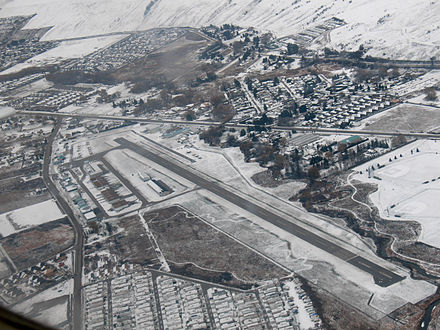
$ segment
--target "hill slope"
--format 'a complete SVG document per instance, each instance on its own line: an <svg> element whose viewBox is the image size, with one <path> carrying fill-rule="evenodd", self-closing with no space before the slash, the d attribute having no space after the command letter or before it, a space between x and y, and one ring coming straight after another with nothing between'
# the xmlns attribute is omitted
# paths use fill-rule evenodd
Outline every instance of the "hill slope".
<svg viewBox="0 0 440 330"><path fill-rule="evenodd" d="M26 27L30 28L48 26L55 26L44 38L53 39L89 35L111 32L170 26L200 26L212 24L219 25L226 23L231 23L243 26L251 26L272 31L279 37L294 34L334 16L346 21L347 25L331 32L329 45L336 48L357 49L361 43L367 47L374 47L368 54L395 58L428 59L433 56L440 57L440 23L437 18L440 17L440 2L432 0L353 0L177 0L4 0L0 0L0 16L37 14Z"/></svg>

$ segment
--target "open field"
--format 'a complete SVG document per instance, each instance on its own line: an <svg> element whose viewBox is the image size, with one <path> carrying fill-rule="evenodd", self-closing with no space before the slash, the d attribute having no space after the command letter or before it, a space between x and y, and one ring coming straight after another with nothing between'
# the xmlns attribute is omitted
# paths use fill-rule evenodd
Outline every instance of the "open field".
<svg viewBox="0 0 440 330"><path fill-rule="evenodd" d="M377 207L382 218L396 221L401 220L418 221L422 227L422 232L418 241L440 248L438 237L438 215L440 211L438 200L440 196L440 142L428 140L421 140L408 145L360 166L355 169L363 174L357 174L355 178L365 182L373 183L378 186L378 190L370 195L371 200ZM370 168L370 175L368 172L366 168ZM377 168L379 163L382 168Z"/></svg>
<svg viewBox="0 0 440 330"><path fill-rule="evenodd" d="M121 260L125 260L134 263L144 264L149 264L157 262L157 256L149 240L145 235L145 230L139 220L139 215L124 218L118 221L118 225L123 228L123 232L110 239L111 244L110 251L113 254L118 254L121 256Z"/></svg>
<svg viewBox="0 0 440 330"><path fill-rule="evenodd" d="M72 246L74 239L73 229L67 219L61 219L40 225L9 236L0 240L3 247L18 269L26 268L47 259L56 254L63 251Z"/></svg>
<svg viewBox="0 0 440 330"><path fill-rule="evenodd" d="M380 113L361 122L362 126L365 126L365 130L390 131L428 132L440 127L440 109L433 107L408 104L401 104L387 111Z"/></svg>
<svg viewBox="0 0 440 330"><path fill-rule="evenodd" d="M122 68L115 73L115 77L121 81L132 80L130 81L145 80L145 77L163 77L167 80L172 81L178 80L183 81L193 80L198 74L202 73L201 64L197 57L197 51L208 45L207 40L193 40L193 33L190 32L183 37L158 50L146 57L128 65Z"/></svg>
<svg viewBox="0 0 440 330"><path fill-rule="evenodd" d="M62 296L60 297L51 299L44 301L38 302L32 305L32 309L26 316L36 320L37 320L43 324L54 327L68 329L68 308L69 296ZM65 327L60 327L63 325Z"/></svg>
<svg viewBox="0 0 440 330"><path fill-rule="evenodd" d="M124 38L126 35L112 35L108 36L87 39L72 40L62 41L59 45L28 60L22 63L20 63L2 72L2 74L6 74L18 72L26 68L35 67L42 67L47 65L56 64L63 60L83 57L97 50L108 46Z"/></svg>
<svg viewBox="0 0 440 330"><path fill-rule="evenodd" d="M19 304L22 306L14 308L21 314L23 314L27 317L38 321L43 324L61 329L66 329L67 324L68 320L68 301L70 297L66 296L59 297L42 301L31 300L33 305L25 304ZM23 308L26 312L22 312ZM63 327L59 325L65 325ZM27 307L20 307L25 306Z"/></svg>
<svg viewBox="0 0 440 330"><path fill-rule="evenodd" d="M198 272L193 269L190 273L199 273L207 272L208 279L212 276L211 272L218 272L216 281L224 284L237 285L247 282L254 283L286 275L288 273L248 248L214 228L181 207L175 206L147 213L144 215L149 227L168 262L181 267L199 268Z"/></svg>
<svg viewBox="0 0 440 330"><path fill-rule="evenodd" d="M11 270L9 265L8 263L7 256L2 252L4 251L0 251L0 278L4 278L10 275L11 274Z"/></svg>
<svg viewBox="0 0 440 330"><path fill-rule="evenodd" d="M72 280L68 280L60 283L49 289L45 290L30 298L12 307L13 310L18 313L39 321L43 324L60 329L68 329L68 323L70 319L69 304L69 296L72 292Z"/></svg>
<svg viewBox="0 0 440 330"><path fill-rule="evenodd" d="M34 194L37 190L46 188L41 178L39 178L23 183L19 177L13 177L15 178L5 179L0 181L0 214L41 202L48 200L50 196L46 191L42 191L39 195Z"/></svg>
<svg viewBox="0 0 440 330"><path fill-rule="evenodd" d="M72 156L73 160L77 160L110 150L115 147L105 137L104 138L86 139L88 140L79 141L72 144Z"/></svg>
<svg viewBox="0 0 440 330"><path fill-rule="evenodd" d="M322 315L323 323L330 329L417 329L418 324L424 313L424 301L417 304L408 303L397 309L389 315L379 320L373 320L360 313L355 309L345 304L331 295L324 289L318 287L311 283L303 284L303 288L311 298L317 308L319 314Z"/></svg>
<svg viewBox="0 0 440 330"><path fill-rule="evenodd" d="M84 248L86 254L84 263L86 271L86 275L90 271L94 272L99 268L103 268L111 271L115 265L122 262L126 262L155 268L159 268L160 266L156 253L151 243L146 234L145 229L139 220L139 216L130 216L117 220L115 223L121 230L108 238L100 242L88 245ZM105 263L105 267L101 266Z"/></svg>
<svg viewBox="0 0 440 330"><path fill-rule="evenodd" d="M6 213L0 214L0 234L4 237L19 231L30 228L34 226L60 219L64 216L54 200L49 200L22 208Z"/></svg>

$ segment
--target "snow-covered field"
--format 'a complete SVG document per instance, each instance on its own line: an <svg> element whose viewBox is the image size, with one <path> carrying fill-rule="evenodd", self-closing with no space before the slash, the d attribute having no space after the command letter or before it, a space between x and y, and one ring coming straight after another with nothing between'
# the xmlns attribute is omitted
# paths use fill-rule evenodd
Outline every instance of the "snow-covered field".
<svg viewBox="0 0 440 330"><path fill-rule="evenodd" d="M5 237L14 233L20 231L48 222L60 219L64 216L54 200L48 200L43 202L5 213L0 215L0 234Z"/></svg>
<svg viewBox="0 0 440 330"><path fill-rule="evenodd" d="M36 28L54 26L43 38L49 40L114 32L144 29L156 27L187 26L197 27L212 24L220 25L231 23L246 27L251 26L274 32L280 37L298 33L306 29L317 25L334 16L346 21L347 25L331 32L329 45L337 48L356 49L362 44L368 49L374 47L369 51L369 55L406 58L428 59L439 54L440 36L440 26L438 20L440 13L440 5L438 1L416 0L399 1L361 0L354 1L334 0L295 1L287 0L221 0L217 1L201 0L156 0L152 1L136 0L119 1L115 0L74 0L66 1L44 0L16 0L8 1L2 0L0 4L0 16L27 15L37 14L25 28Z"/></svg>
<svg viewBox="0 0 440 330"><path fill-rule="evenodd" d="M362 171L362 174L358 174L353 177L365 182L373 183L378 185L378 191L370 195L371 201L378 207L381 217L392 220L411 220L419 222L422 227L422 233L418 241L440 248L440 241L437 237L440 233L439 226L440 200L440 141L432 140L417 141L358 167L354 170ZM377 164L386 165L379 169ZM370 169L370 175L368 172L366 168Z"/></svg>
<svg viewBox="0 0 440 330"><path fill-rule="evenodd" d="M14 91L14 96L18 98L19 97L24 97L32 93L36 93L46 89L52 88L53 84L44 78L25 85L15 90Z"/></svg>
<svg viewBox="0 0 440 330"><path fill-rule="evenodd" d="M99 104L95 103L93 99L88 102L89 103L79 105L73 104L61 109L60 112L77 114L84 113L98 115L113 115L120 116L121 114L120 110L116 108L113 108L111 104Z"/></svg>
<svg viewBox="0 0 440 330"><path fill-rule="evenodd" d="M63 60L83 57L95 51L108 46L124 38L127 35L111 35L111 36L92 38L77 40L70 40L61 42L58 46L34 57L22 63L20 63L2 72L4 74L14 73L29 67L42 66L59 63Z"/></svg>
<svg viewBox="0 0 440 330"><path fill-rule="evenodd" d="M73 280L68 280L38 294L14 306L13 309L16 312L32 318L46 325L53 327L59 327L59 325L68 322L68 296L73 292Z"/></svg>
<svg viewBox="0 0 440 330"><path fill-rule="evenodd" d="M407 94L415 92L424 90L426 88L435 86L439 84L440 78L440 71L436 70L433 70L413 80L411 80L405 83L394 86L389 90L391 93L395 93L398 96L403 96Z"/></svg>
<svg viewBox="0 0 440 330"><path fill-rule="evenodd" d="M356 128L357 129L384 131L420 132L428 132L440 128L440 108L414 104L402 103L388 110L379 113L360 121Z"/></svg>
<svg viewBox="0 0 440 330"><path fill-rule="evenodd" d="M432 101L426 99L426 95L425 94L421 94L409 100L410 102L418 104L422 104L433 107L437 107L440 108L440 93L438 92L436 92L437 96L437 100Z"/></svg>
<svg viewBox="0 0 440 330"><path fill-rule="evenodd" d="M0 120L1 120L10 116L14 114L16 110L11 107L0 106Z"/></svg>

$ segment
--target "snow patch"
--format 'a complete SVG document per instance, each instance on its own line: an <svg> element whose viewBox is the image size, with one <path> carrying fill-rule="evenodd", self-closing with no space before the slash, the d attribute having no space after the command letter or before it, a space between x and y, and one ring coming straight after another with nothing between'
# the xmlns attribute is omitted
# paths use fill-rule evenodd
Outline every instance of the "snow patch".
<svg viewBox="0 0 440 330"><path fill-rule="evenodd" d="M307 312L305 303L300 297L297 290L297 286L298 286L295 282L291 281L288 282L284 284L287 285L289 289L289 296L293 298L295 303L298 308L298 313L296 317L299 323L301 329L311 329L315 328L315 324L314 323L311 319L309 313Z"/></svg>
<svg viewBox="0 0 440 330"><path fill-rule="evenodd" d="M422 226L422 233L418 241L440 248L440 243L438 239L439 232L439 217L440 207L438 201L440 197L440 142L435 140L419 140L364 164L353 170L363 173L356 174L354 178L362 181L377 184L379 189L369 197L379 210L381 217L392 221L405 220L418 221Z"/></svg>
<svg viewBox="0 0 440 330"><path fill-rule="evenodd" d="M335 16L348 24L331 32L326 45L340 49L357 50L362 43L367 49L372 48L367 54L384 57L419 59L425 60L439 55L440 27L438 20L440 13L440 6L437 1L415 0L400 1L396 0L383 1L360 0L349 2L342 0L317 0L311 1L301 0L297 1L287 0L221 0L217 1L199 0L163 0L148 4L143 0L74 0L66 1L44 0L14 0L4 4L0 12L1 17L38 14L27 24L26 28L38 28L54 26L44 37L45 41L115 32L139 30L160 27L221 25L231 23L245 27L254 27L275 32L280 37L294 35L309 28L314 27Z"/></svg>
<svg viewBox="0 0 440 330"><path fill-rule="evenodd" d="M5 213L0 215L0 234L4 237L29 228L55 220L61 219L64 215L60 210L54 200L49 200L43 202Z"/></svg>

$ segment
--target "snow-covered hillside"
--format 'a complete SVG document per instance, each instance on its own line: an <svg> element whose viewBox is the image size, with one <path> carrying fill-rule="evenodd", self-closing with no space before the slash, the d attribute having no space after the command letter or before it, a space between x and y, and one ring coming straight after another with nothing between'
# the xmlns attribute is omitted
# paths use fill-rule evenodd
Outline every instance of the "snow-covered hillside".
<svg viewBox="0 0 440 330"><path fill-rule="evenodd" d="M368 53L374 56L384 56L396 58L427 59L433 56L440 57L440 2L436 0L274 0L94 0L0 0L0 16L37 14L27 26L29 28L54 26L44 39L55 39L166 26L201 26L205 25L231 23L243 26L251 26L272 31L279 37L294 34L334 16L344 20L349 24L331 32L329 45L336 48L357 49L363 43L367 48L374 47Z"/></svg>

